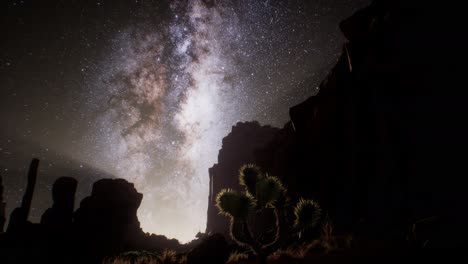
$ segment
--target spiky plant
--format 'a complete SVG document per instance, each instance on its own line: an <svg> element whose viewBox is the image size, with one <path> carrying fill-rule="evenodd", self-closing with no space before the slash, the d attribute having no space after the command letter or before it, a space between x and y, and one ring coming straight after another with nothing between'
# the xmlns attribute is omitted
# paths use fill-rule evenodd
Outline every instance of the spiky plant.
<svg viewBox="0 0 468 264"><path fill-rule="evenodd" d="M230 218L231 220L230 231L232 239L240 245L251 247L252 251L257 252L258 249L252 244L252 238L249 232L244 232L247 227L247 219L248 215L252 212L256 205L256 201L251 194L247 192L239 193L231 189L224 189L216 196L216 204L220 212L220 214Z"/></svg>
<svg viewBox="0 0 468 264"><path fill-rule="evenodd" d="M301 198L297 204L294 209L295 219L295 226L301 230L309 229L310 228L315 227L319 220L321 216L321 209L318 203L312 200L308 199L303 199Z"/></svg>
<svg viewBox="0 0 468 264"><path fill-rule="evenodd" d="M253 196L246 192L244 193L239 193L230 189L224 189L216 196L216 204L221 214L225 216L230 217L234 219L243 220L247 218L247 217L254 208L256 204Z"/></svg>
<svg viewBox="0 0 468 264"><path fill-rule="evenodd" d="M241 185L245 187L247 192L248 192L253 196L257 195L256 194L256 190L257 182L261 179L263 178L263 174L260 168L257 166L253 164L248 164L241 166L241 167L239 171L239 181Z"/></svg>
<svg viewBox="0 0 468 264"><path fill-rule="evenodd" d="M285 193L285 189L282 184L280 180L276 177L269 176L262 179L257 182L256 187L256 193L257 203L262 207L268 206L270 207L274 207L274 203L280 199Z"/></svg>
<svg viewBox="0 0 468 264"><path fill-rule="evenodd" d="M239 182L245 188L245 192L237 192L230 189L224 189L216 196L216 204L221 214L231 219L230 231L232 237L239 245L248 246L255 255L257 255L260 263L266 263L266 257L277 249L287 235L289 230L286 224L286 220L285 207L288 200L286 196L286 189L278 178L264 174L259 167L253 164L248 164L241 167L239 171ZM254 239L247 223L247 218L252 212L265 209L266 208L273 208L276 220L276 235L273 242L263 245ZM295 220L301 224L308 219L308 203L301 200L300 210L300 214L307 214L300 220ZM307 228L314 225L307 225L300 228Z"/></svg>

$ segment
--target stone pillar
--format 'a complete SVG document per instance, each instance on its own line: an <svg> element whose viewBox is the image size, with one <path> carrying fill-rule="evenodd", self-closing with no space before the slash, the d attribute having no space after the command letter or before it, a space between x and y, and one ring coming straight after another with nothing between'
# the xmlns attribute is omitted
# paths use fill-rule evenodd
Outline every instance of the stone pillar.
<svg viewBox="0 0 468 264"><path fill-rule="evenodd" d="M74 207L75 195L77 187L77 180L71 177L60 177L54 182L52 190L53 206L47 210L42 216L41 220L41 224L45 225L53 229L60 230L68 228L72 223L72 219Z"/></svg>
<svg viewBox="0 0 468 264"><path fill-rule="evenodd" d="M39 164L39 159L33 159L30 165L28 173L27 184L26 190L23 198L21 206L17 208L15 208L11 214L7 232L21 232L27 224L27 222L31 206L33 195L37 177L37 172Z"/></svg>

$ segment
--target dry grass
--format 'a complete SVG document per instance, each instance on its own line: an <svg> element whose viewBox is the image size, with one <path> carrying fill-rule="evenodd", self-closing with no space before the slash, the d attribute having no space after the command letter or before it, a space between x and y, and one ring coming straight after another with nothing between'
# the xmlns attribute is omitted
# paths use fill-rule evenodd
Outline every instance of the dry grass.
<svg viewBox="0 0 468 264"><path fill-rule="evenodd" d="M322 230L320 238L316 240L305 246L302 250L302 254L303 256L308 253L317 252L322 252L327 254L339 250L348 249L352 247L354 243L352 235L343 235L339 236L335 235L333 231L334 227L330 222L326 222L322 227Z"/></svg>
<svg viewBox="0 0 468 264"><path fill-rule="evenodd" d="M180 263L176 252L172 250L166 250L162 252L158 257L159 264L178 264Z"/></svg>
<svg viewBox="0 0 468 264"><path fill-rule="evenodd" d="M280 250L274 253L268 257L268 264L281 264L286 263L291 264L298 263L302 263L311 257L317 256L328 256L337 254L341 255L344 251L353 247L353 237L350 235L345 235L339 236L334 233L334 227L329 221L323 225L320 237L309 244L297 247L292 247ZM175 251L167 250L157 254L135 251L125 253L113 258L108 259L102 263L104 264L186 264L186 256L177 254ZM248 254L240 252L233 252L229 258L226 264L256 263L256 260L249 258Z"/></svg>
<svg viewBox="0 0 468 264"><path fill-rule="evenodd" d="M126 252L115 257L108 258L103 261L103 264L186 264L186 257L177 255L175 251L170 250L166 250L159 254L148 253L150 252L136 251Z"/></svg>
<svg viewBox="0 0 468 264"><path fill-rule="evenodd" d="M157 257L153 254L146 252L132 251L130 252L126 252L117 256L109 258L106 258L103 262L103 264L159 264Z"/></svg>
<svg viewBox="0 0 468 264"><path fill-rule="evenodd" d="M268 257L268 263L273 264L277 264L288 263L293 264L298 263L302 263L303 258L303 254L302 250L298 249L291 248L287 248L287 249L277 251Z"/></svg>
<svg viewBox="0 0 468 264"><path fill-rule="evenodd" d="M249 258L248 254L244 253L234 252L229 257L228 262L227 260L226 264L235 264L244 262L248 260Z"/></svg>

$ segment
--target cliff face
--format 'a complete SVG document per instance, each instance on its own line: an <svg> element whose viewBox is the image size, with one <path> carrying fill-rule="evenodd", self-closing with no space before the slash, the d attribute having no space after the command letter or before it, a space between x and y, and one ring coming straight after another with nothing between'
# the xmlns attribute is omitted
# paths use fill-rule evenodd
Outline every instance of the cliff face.
<svg viewBox="0 0 468 264"><path fill-rule="evenodd" d="M457 6L443 6L415 1L375 1L369 7L357 12L339 25L348 42L343 49L343 55L326 80L321 84L319 94L290 109L290 116L295 128L299 159L308 157L299 170L309 177L297 179L300 194L311 193L325 205L338 224L346 230L362 228L371 235L393 239L405 239L402 235L395 237L411 223L434 216L433 231L443 226L464 229L461 219L468 219L461 203L462 194L460 172L467 172L458 153L463 153L468 145L466 134L468 129L460 127L459 123L468 112L465 102L466 92L457 87L465 82L460 72L465 67L460 55L468 41L456 34L462 25ZM446 230L433 233L432 246L442 246L447 243L461 244L461 238L452 238Z"/></svg>
<svg viewBox="0 0 468 264"><path fill-rule="evenodd" d="M2 177L0 174L0 233L2 233L4 229L4 225L6 220L5 209L6 205L3 200L3 186Z"/></svg>
<svg viewBox="0 0 468 264"><path fill-rule="evenodd" d="M223 145L222 153L228 153L233 156L220 155L217 165L210 170L210 179L223 184L211 189L210 198L221 188L236 187L232 180L239 165L246 162L256 162L269 172L282 178L293 199L301 196L315 198L327 210L337 227L337 231L354 231L385 239L404 240L404 233L410 223L430 217L433 233L420 235L431 235L431 246L461 245L463 239L450 236L449 230L466 230L462 222L468 220L463 205L460 175L466 175L466 169L459 154L465 152L468 145L468 129L460 123L468 113L465 90L458 88L464 83L462 71L465 59L460 59L468 41L455 32L463 32L457 6L442 7L434 4L409 1L375 1L369 7L359 11L341 23L340 27L347 40L341 57L326 79L321 83L319 94L290 109L291 122L274 134L270 143L262 145L255 141L252 152L240 155ZM207 230L226 233L227 225L209 208ZM239 132L228 135L230 141L250 143L249 135ZM213 209L213 198L208 206ZM236 164L230 162L235 156Z"/></svg>
<svg viewBox="0 0 468 264"><path fill-rule="evenodd" d="M262 126L257 122L248 122L242 123L238 122L232 129L231 133L222 140L222 148L219 153L218 157L219 163L209 169L210 185L207 224L207 232L218 232L227 235L229 228L229 222L225 217L218 215L218 210L215 205L216 194L222 189L228 187L237 190L241 189L239 184L238 175L239 168L244 164L256 162L255 155L256 150L271 141L279 129L268 126Z"/></svg>

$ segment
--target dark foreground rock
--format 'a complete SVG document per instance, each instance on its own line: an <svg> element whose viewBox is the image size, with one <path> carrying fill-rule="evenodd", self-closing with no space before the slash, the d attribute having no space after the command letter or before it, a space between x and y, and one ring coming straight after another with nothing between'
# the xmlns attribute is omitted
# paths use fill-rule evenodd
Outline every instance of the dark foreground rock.
<svg viewBox="0 0 468 264"><path fill-rule="evenodd" d="M88 252L86 258L93 256L100 258L133 248L136 244L144 235L137 217L137 210L144 196L136 190L133 184L123 179L103 179L94 183L91 195L85 198L81 201L80 206L73 215L74 232L74 236L81 245L84 252Z"/></svg>
<svg viewBox="0 0 468 264"><path fill-rule="evenodd" d="M230 252L229 249L228 244L225 239L221 234L215 234L202 238L198 245L191 250L187 253L186 264L192 264L215 263L224 263L228 260Z"/></svg>

